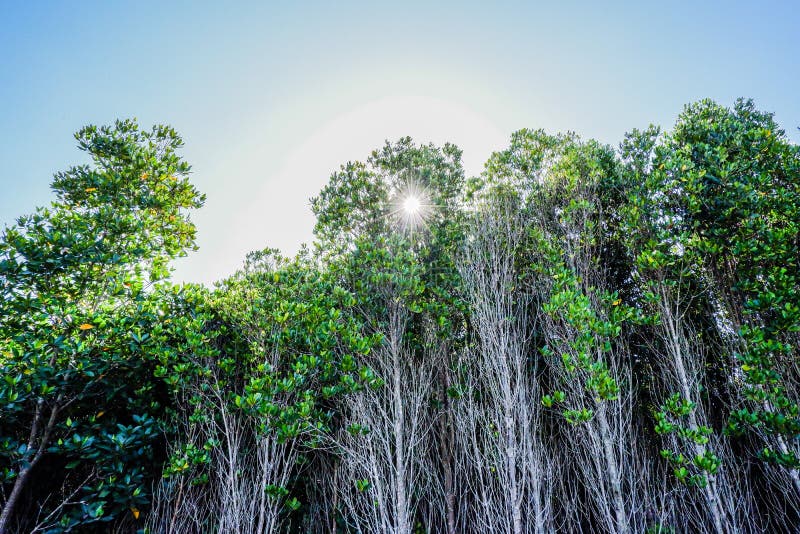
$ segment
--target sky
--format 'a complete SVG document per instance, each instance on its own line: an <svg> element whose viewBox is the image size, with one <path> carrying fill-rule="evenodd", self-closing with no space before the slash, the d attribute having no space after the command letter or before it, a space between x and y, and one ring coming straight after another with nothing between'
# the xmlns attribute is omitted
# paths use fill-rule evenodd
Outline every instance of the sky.
<svg viewBox="0 0 800 534"><path fill-rule="evenodd" d="M270 246L291 254L311 239L314 219L308 204L342 163L365 158L386 141L409 135L419 142L453 142L463 149L466 174L478 175L491 152L502 149L517 128L543 128L551 132L570 131L617 146L625 132L653 123L669 128L685 104L706 97L730 106L740 96L753 98L760 109L772 111L793 141L800 142L800 5L793 1L647 2L532 1L524 2L221 2L21 1L0 0L0 228L53 199L49 187L53 173L86 161L71 135L85 124L109 124L117 118L137 118L143 127L162 122L177 128L186 143L182 154L192 166L192 181L207 197L206 205L191 216L198 228L198 251L175 262L175 280L210 283L238 270L247 252Z"/></svg>

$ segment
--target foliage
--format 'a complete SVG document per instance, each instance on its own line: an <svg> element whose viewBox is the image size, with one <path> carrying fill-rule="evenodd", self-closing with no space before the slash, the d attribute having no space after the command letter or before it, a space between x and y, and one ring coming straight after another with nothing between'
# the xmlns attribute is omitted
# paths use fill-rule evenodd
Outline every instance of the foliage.
<svg viewBox="0 0 800 534"><path fill-rule="evenodd" d="M68 530L78 525L107 520L147 503L148 464L152 459L156 417L162 406L150 397L156 385L148 377L147 361L154 347L150 331L163 319L164 310L144 287L167 276L167 261L194 247L194 230L186 211L200 206L204 198L187 181L189 166L175 153L183 142L172 129L160 126L143 132L134 121L123 121L109 127L86 127L75 135L81 149L89 154L93 164L74 167L56 175L53 185L56 201L6 229L0 241L0 317L0 373L3 377L0 394L3 416L0 426L0 464L3 488L9 491L4 502L0 531L10 528L14 508L38 464L47 463L58 470L59 462L66 462L67 481L56 500L42 503L41 521Z"/></svg>
<svg viewBox="0 0 800 534"><path fill-rule="evenodd" d="M731 414L729 430L738 434L747 428L794 442L800 434L800 411L796 399L787 391L782 363L796 356L792 335L800 329L800 306L797 275L799 254L800 188L797 177L800 166L800 148L791 144L769 114L757 111L751 101L739 100L731 110L706 100L688 107L679 119L674 132L657 153L654 164L681 228L690 235L690 245L702 258L702 265L714 286L723 314L738 338L734 350L743 381L741 392L745 404ZM796 448L769 440L761 457L791 468L800 467ZM674 194L676 186L681 193L679 197Z"/></svg>
<svg viewBox="0 0 800 534"><path fill-rule="evenodd" d="M0 530L190 532L508 531L709 532L789 531L800 521L800 364L800 287L800 147L750 101L738 100L730 109L707 100L686 107L671 131L653 127L628 133L618 150L574 135L523 129L512 134L509 147L490 156L481 176L465 178L458 147L415 144L409 137L387 143L363 161L344 164L313 201L316 242L290 259L269 248L248 255L242 270L213 287L169 284L169 261L194 249L195 230L187 213L204 201L188 180L190 168L178 155L182 139L168 126L144 131L133 121L82 129L75 137L92 162L55 175L55 201L5 229L0 244ZM414 215L399 211L410 196L418 206Z"/></svg>

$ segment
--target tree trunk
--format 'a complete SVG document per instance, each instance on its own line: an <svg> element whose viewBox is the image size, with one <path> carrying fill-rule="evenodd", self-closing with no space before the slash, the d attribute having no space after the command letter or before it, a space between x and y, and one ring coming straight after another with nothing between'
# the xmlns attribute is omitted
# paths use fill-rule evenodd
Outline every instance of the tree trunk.
<svg viewBox="0 0 800 534"><path fill-rule="evenodd" d="M405 444L404 411L401 387L401 370L400 343L399 339L392 339L393 377L394 417L395 461L395 489L396 493L395 512L395 528L398 533L405 534L411 532L408 516L405 468Z"/></svg>
<svg viewBox="0 0 800 534"><path fill-rule="evenodd" d="M453 437L453 428L451 407L448 394L451 383L449 375L449 370L443 370L441 379L442 387L441 396L444 409L444 417L442 417L441 436L441 456L444 472L444 487L446 512L447 534L456 534L455 503L453 464L453 456L452 452L455 445Z"/></svg>
<svg viewBox="0 0 800 534"><path fill-rule="evenodd" d="M9 526L15 506L26 483L30 472L30 467L28 468L23 468L17 477L9 497L4 506L0 518L0 534L10 534Z"/></svg>
<svg viewBox="0 0 800 534"><path fill-rule="evenodd" d="M600 427L607 469L611 487L617 534L626 534L631 531L626 512L620 482L619 470L617 464L613 451L613 445L610 430L605 412L605 407L601 407L597 414Z"/></svg>
<svg viewBox="0 0 800 534"><path fill-rule="evenodd" d="M25 454L29 455L36 445L37 439L39 443L34 456L30 461L27 467L24 467L20 470L8 499L4 505L0 518L0 534L9 534L9 526L18 500L26 484L31 471L41 458L49 440L50 435L55 424L56 417L59 410L55 407L52 408L50 416L40 439L39 436L39 431L44 409L44 403L43 399L39 399L31 428L31 431Z"/></svg>

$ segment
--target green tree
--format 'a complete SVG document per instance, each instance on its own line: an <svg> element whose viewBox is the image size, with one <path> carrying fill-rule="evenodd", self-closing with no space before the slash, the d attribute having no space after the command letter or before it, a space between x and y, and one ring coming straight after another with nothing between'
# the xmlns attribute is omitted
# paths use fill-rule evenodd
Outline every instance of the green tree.
<svg viewBox="0 0 800 534"><path fill-rule="evenodd" d="M657 150L653 172L660 192L667 200L668 214L675 222L675 231L684 232L688 238L687 244L697 256L701 268L712 289L712 299L717 311L717 323L735 359L732 363L736 369L733 385L739 401L731 413L728 429L732 434L749 433L761 442L759 456L767 462L787 468L796 491L800 492L799 466L800 410L797 400L797 344L800 327L800 293L798 283L800 258L800 147L789 142L770 114L758 111L752 101L740 100L730 109L707 100L686 107L673 132Z"/></svg>
<svg viewBox="0 0 800 534"><path fill-rule="evenodd" d="M193 294L180 328L184 341L176 354L165 354L155 372L170 385L177 406L172 446L158 497L158 509L149 522L155 531L275 532L289 515L305 504L302 479L311 458L329 429L339 397L379 383L369 368L360 363L378 340L361 334L361 324L353 315L354 297L303 254L290 261L271 249L249 254L244 270L221 282L216 290Z"/></svg>
<svg viewBox="0 0 800 534"><path fill-rule="evenodd" d="M461 243L461 202L464 180L460 150L454 146L417 145L408 137L374 151L365 163L349 163L332 175L329 183L311 203L318 220L315 228L320 256L327 259L328 267L339 276L342 284L353 291L367 328L384 335L384 351L373 351L370 364L386 382L386 397L375 395L389 407L380 423L388 425L386 438L393 453L391 478L394 490L386 489L388 503L415 508L414 498L404 473L441 474L447 519L441 529L454 530L456 505L453 466L453 428L448 407L455 382L453 375L454 356L464 339L464 319L454 258ZM417 459L403 452L411 450L406 442L416 429L429 423L422 421L405 422L403 404L413 405L423 397L434 406L423 415L427 419L439 412L444 416L435 418L434 445L442 454ZM411 374L424 371L435 375L424 384L428 391L403 386L404 381L412 382ZM355 493L354 500L372 507L372 498L381 487L373 485L367 491ZM381 512L397 517L400 525L411 522L405 511L391 512L382 507ZM419 469L414 463L427 462L429 466ZM417 209L407 210L409 200Z"/></svg>
<svg viewBox="0 0 800 534"><path fill-rule="evenodd" d="M153 453L149 448L156 433L148 391L152 388L142 363L152 349L149 330L163 313L146 288L168 276L168 261L194 248L195 230L186 211L201 206L204 199L187 179L191 167L176 154L183 141L173 129L161 125L144 132L134 121L118 121L112 126L83 128L76 135L79 147L89 155L92 162L56 174L52 187L57 197L52 204L18 220L16 225L4 230L0 244L0 400L3 416L0 426L0 483L8 496L2 504L0 532L9 533L18 502L38 466L48 457L51 462L68 461L61 501L43 503L45 520L67 530L77 525L108 520L129 507L136 518L146 489L143 470L137 464Z"/></svg>
<svg viewBox="0 0 800 534"><path fill-rule="evenodd" d="M660 454L671 468L676 480L687 489L678 493L691 500L701 496L706 501L698 508L704 512L699 522L713 524L717 533L739 530L750 520L738 505L747 498L739 493L741 485L730 465L734 459L727 438L714 430L714 423L727 415L714 410L705 386L712 382L711 372L721 373L728 365L710 345L715 341L708 296L701 269L702 256L692 244L691 234L680 228L679 221L669 207L668 197L662 194L661 169L652 172L655 147L664 140L658 128L651 127L644 131L635 130L627 135L621 147L624 164L628 202L624 208L625 219L619 240L627 246L634 267L632 277L637 283L636 301L638 308L653 319L640 327L638 347L645 355L642 359L644 389L653 404L654 430L661 438L662 447Z"/></svg>

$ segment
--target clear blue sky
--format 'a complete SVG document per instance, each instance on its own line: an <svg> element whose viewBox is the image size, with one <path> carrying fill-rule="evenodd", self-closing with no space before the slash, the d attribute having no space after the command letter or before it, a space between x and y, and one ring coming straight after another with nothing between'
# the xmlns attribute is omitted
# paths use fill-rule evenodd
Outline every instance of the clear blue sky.
<svg viewBox="0 0 800 534"><path fill-rule="evenodd" d="M234 271L247 251L273 245L290 253L310 238L313 220L307 203L341 162L363 158L386 139L408 134L422 141L452 141L464 147L467 171L476 174L491 151L501 148L513 130L525 127L572 131L616 145L627 130L653 123L669 126L685 103L708 96L728 105L738 96L753 97L760 108L772 111L796 142L800 123L800 6L792 1L702 2L457 2L428 5L424 2L250 2L57 2L0 0L0 186L0 226L50 200L49 183L53 172L82 161L71 134L87 123L107 123L118 117L137 117L144 126L160 121L173 125L186 139L185 156L194 168L193 182L209 197L206 206L196 214L201 251L177 263L177 279L210 282Z"/></svg>

